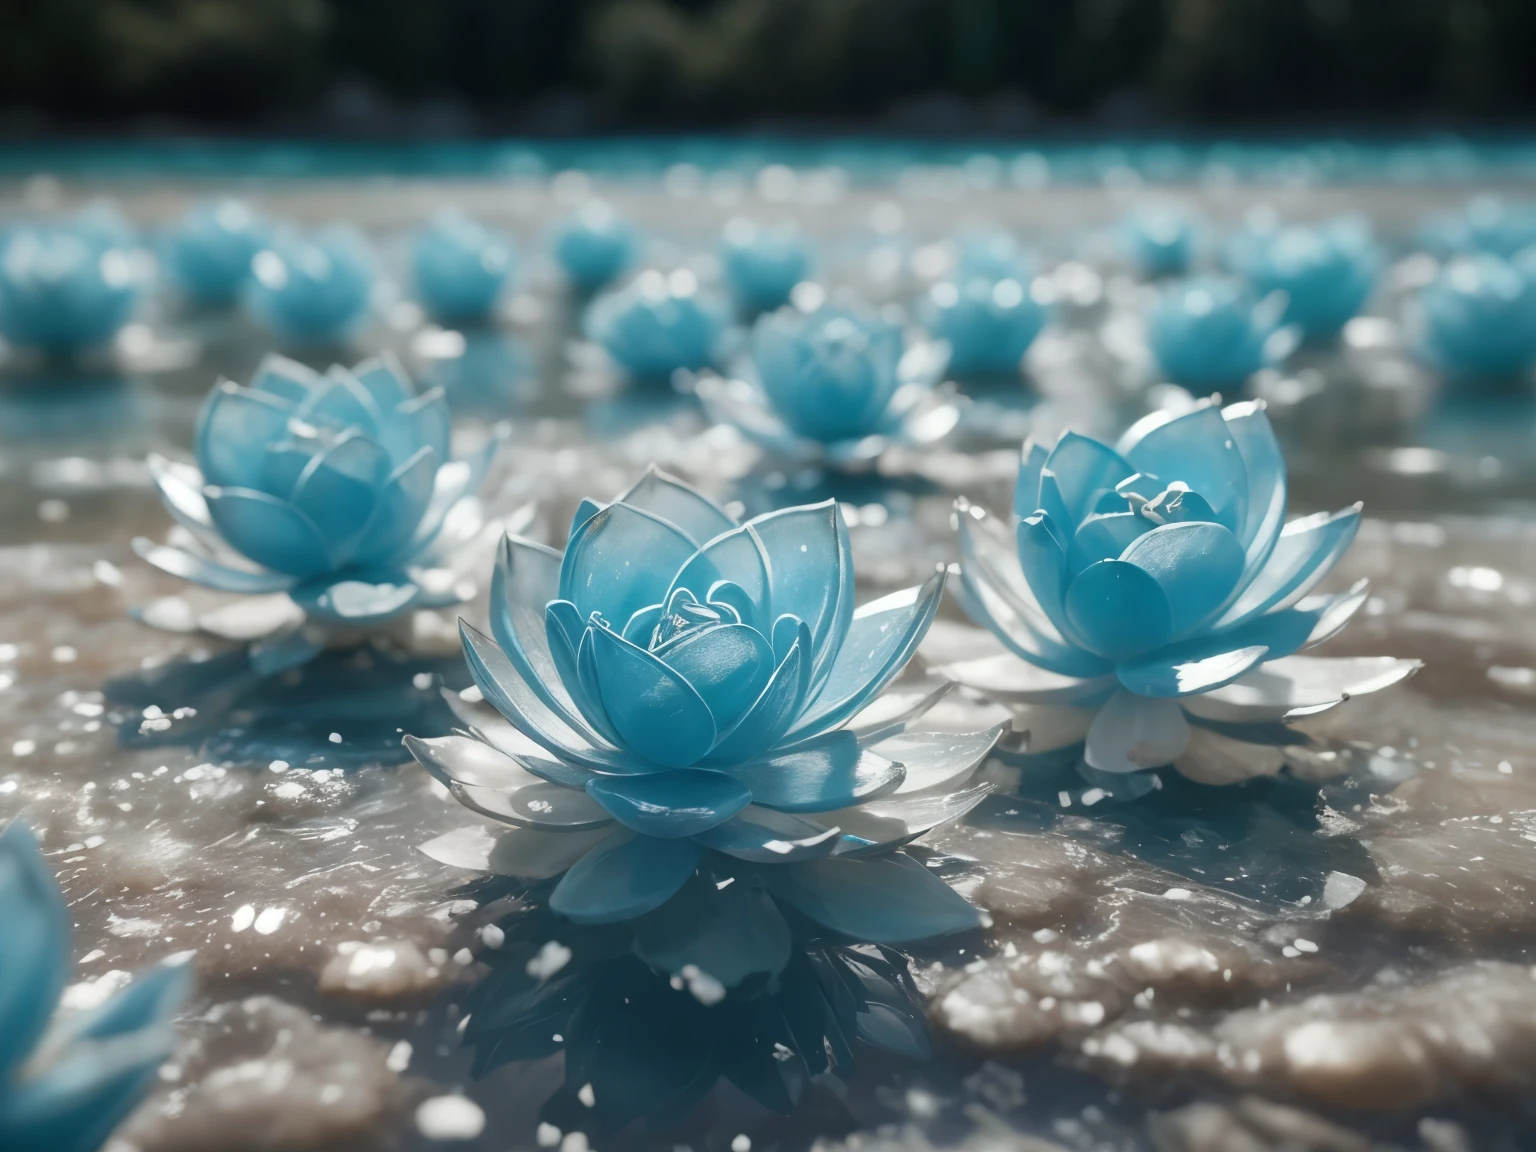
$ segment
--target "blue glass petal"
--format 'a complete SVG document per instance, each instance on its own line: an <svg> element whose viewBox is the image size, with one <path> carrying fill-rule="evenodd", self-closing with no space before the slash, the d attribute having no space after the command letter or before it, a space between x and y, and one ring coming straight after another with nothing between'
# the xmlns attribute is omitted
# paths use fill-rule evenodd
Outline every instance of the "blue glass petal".
<svg viewBox="0 0 1536 1152"><path fill-rule="evenodd" d="M5 925L6 944L3 976L0 980L0 1082L8 1083L44 1032L66 984L70 923L62 897L30 831L18 821L0 832L0 923Z"/></svg>
<svg viewBox="0 0 1536 1152"><path fill-rule="evenodd" d="M324 377L305 365L275 353L269 353L262 360L253 376L249 386L252 390L266 392L272 396L296 406L304 401L311 391L323 385Z"/></svg>
<svg viewBox="0 0 1536 1152"><path fill-rule="evenodd" d="M680 769L638 776L593 778L586 786L586 792L622 824L640 834L662 838L690 837L728 821L752 802L752 795L742 784L728 775L699 769Z"/></svg>
<svg viewBox="0 0 1536 1152"><path fill-rule="evenodd" d="M1142 516L1128 512L1090 514L1078 527L1067 554L1066 569L1068 581L1090 565L1100 560L1121 558L1122 554L1130 544L1153 529L1154 523Z"/></svg>
<svg viewBox="0 0 1536 1152"><path fill-rule="evenodd" d="M1068 588L1065 600L1066 611L1074 628L1091 650L1107 659L1122 660L1157 648L1167 643L1173 634L1172 610L1157 580L1140 567L1120 560L1103 560L1085 569Z"/></svg>
<svg viewBox="0 0 1536 1152"><path fill-rule="evenodd" d="M981 924L981 914L945 883L913 859L900 852L866 859L825 859L762 869L762 875L771 893L819 923L849 937L868 943L905 943L972 929Z"/></svg>
<svg viewBox="0 0 1536 1152"><path fill-rule="evenodd" d="M1249 479L1241 450L1217 407L1207 402L1150 430L1125 454L1137 470L1160 477L1165 484L1181 480L1208 501L1216 513L1219 522L1235 532L1246 519L1249 501Z"/></svg>
<svg viewBox="0 0 1536 1152"><path fill-rule="evenodd" d="M499 712L522 734L559 758L569 760L585 768L601 772L626 772L646 769L626 754L595 747L592 742L561 719L529 687L494 641L461 619L460 632L467 663L473 679L487 702Z"/></svg>
<svg viewBox="0 0 1536 1152"><path fill-rule="evenodd" d="M431 448L440 462L451 458L451 412L447 403L445 391L439 386L407 400L382 416L377 439L398 466L425 446Z"/></svg>
<svg viewBox="0 0 1536 1152"><path fill-rule="evenodd" d="M642 960L659 970L677 975L689 967L708 974L727 987L735 987L753 973L776 974L790 959L792 939L790 929L770 896L763 889L747 883L734 883L720 890L698 880L666 905L640 920L635 927L634 951Z"/></svg>
<svg viewBox="0 0 1536 1152"><path fill-rule="evenodd" d="M648 648L664 611L664 604L655 604L637 610L630 618L621 631L623 638L642 647Z"/></svg>
<svg viewBox="0 0 1536 1152"><path fill-rule="evenodd" d="M1230 647L1262 645L1269 650L1266 659L1274 660L1323 642L1343 628L1368 599L1369 581L1362 579L1344 593L1306 597L1293 608L1275 610L1213 635Z"/></svg>
<svg viewBox="0 0 1536 1152"><path fill-rule="evenodd" d="M441 460L431 447L424 447L398 465L379 491L374 515L354 545L352 563L373 564L397 560L409 550L418 524L432 498L435 479Z"/></svg>
<svg viewBox="0 0 1536 1152"><path fill-rule="evenodd" d="M509 789L495 788L455 781L448 783L449 791L458 802L473 811L494 820L518 827L545 831L582 832L605 827L612 823L611 814L584 792L561 784L548 782L529 772L527 785Z"/></svg>
<svg viewBox="0 0 1536 1152"><path fill-rule="evenodd" d="M1246 551L1245 573L1251 575L1261 567L1273 548L1283 526L1287 499L1287 479L1284 458L1266 413L1263 401L1250 401L1228 406L1222 413L1228 429L1242 456L1248 480L1248 505L1238 536Z"/></svg>
<svg viewBox="0 0 1536 1152"><path fill-rule="evenodd" d="M234 488L209 488L205 493L212 518L228 543L251 560L267 568L301 577L315 576L331 570L336 564L314 523L291 505L259 491Z"/></svg>
<svg viewBox="0 0 1536 1152"><path fill-rule="evenodd" d="M702 851L689 839L662 840L650 837L616 834L590 851L568 871L551 894L549 904L553 910L580 924L616 923L634 918L657 908L678 892L695 871Z"/></svg>
<svg viewBox="0 0 1536 1152"><path fill-rule="evenodd" d="M1042 444L1031 438L1023 446L1020 466L1016 480L1014 502L1015 517L1025 518L1040 508L1040 478L1050 451Z"/></svg>
<svg viewBox="0 0 1536 1152"><path fill-rule="evenodd" d="M715 503L682 481L659 470L653 464L636 484L619 497L618 501L651 514L674 525L701 547L715 537L736 527L736 522Z"/></svg>
<svg viewBox="0 0 1536 1152"><path fill-rule="evenodd" d="M752 805L732 819L694 837L697 843L735 858L758 863L780 864L823 857L831 854L839 840L839 830L789 813Z"/></svg>
<svg viewBox="0 0 1536 1152"><path fill-rule="evenodd" d="M602 739L617 747L624 748L625 741L609 717L603 699L597 663L596 634L603 629L594 625L580 630L575 655L575 680L566 680L582 716L601 734ZM561 631L570 625L574 611L573 606L570 612L557 608L557 614L562 618ZM555 601L549 606L555 610L557 605L569 605L568 601ZM562 649L559 659L564 660L564 653Z"/></svg>
<svg viewBox="0 0 1536 1152"><path fill-rule="evenodd" d="M579 731L584 727L578 720L571 686L575 684L576 654L585 625L574 605L557 600L561 555L544 546L509 535L501 540L491 582L489 609L491 631L513 668L539 699L569 726ZM562 664L555 655L554 626L562 626L567 663Z"/></svg>
<svg viewBox="0 0 1536 1152"><path fill-rule="evenodd" d="M375 624L393 618L413 606L421 596L421 589L404 573L350 569L342 579L327 577L300 585L289 592L291 598L309 614L338 624L360 626Z"/></svg>
<svg viewBox="0 0 1536 1152"><path fill-rule="evenodd" d="M198 471L190 466L173 462L155 452L147 456L147 464L163 505L172 518L198 536L206 537L215 532L202 490L203 478Z"/></svg>
<svg viewBox="0 0 1536 1152"><path fill-rule="evenodd" d="M682 566L666 590L665 601L679 589L702 590L706 597L724 581L740 589L726 594L744 622L765 633L770 633L774 618L770 603L770 584L768 562L755 528L746 525L714 539Z"/></svg>
<svg viewBox="0 0 1536 1152"><path fill-rule="evenodd" d="M1162 525L1134 540L1120 558L1144 570L1159 583L1172 614L1173 635L1182 637L1220 611L1236 588L1244 562L1243 551L1235 536L1223 526L1203 521Z"/></svg>
<svg viewBox="0 0 1536 1152"><path fill-rule="evenodd" d="M245 389L227 381L221 381L210 394L200 413L194 444L197 461L206 484L261 489L265 473L265 449L268 444L285 436L293 405L269 393Z"/></svg>
<svg viewBox="0 0 1536 1152"><path fill-rule="evenodd" d="M353 378L367 391L380 414L388 414L417 395L416 386L393 354L387 351L356 365L351 371Z"/></svg>
<svg viewBox="0 0 1536 1152"><path fill-rule="evenodd" d="M653 763L674 768L687 767L706 755L716 740L716 727L707 704L685 680L654 656L604 627L589 629L595 648L598 681L606 713L626 746L638 756Z"/></svg>
<svg viewBox="0 0 1536 1152"><path fill-rule="evenodd" d="M916 795L898 794L821 816L825 822L838 825L843 830L834 854L840 857L859 857L884 853L906 845L936 827L960 818L978 806L992 792L992 784L985 783L964 790Z"/></svg>
<svg viewBox="0 0 1536 1152"><path fill-rule="evenodd" d="M787 812L810 813L835 810L895 790L904 778L904 769L861 747L856 737L850 732L833 732L748 764L721 768L748 788L755 804Z"/></svg>
<svg viewBox="0 0 1536 1152"><path fill-rule="evenodd" d="M783 737L800 713L811 683L810 636L808 627L801 621L797 626L797 637L789 646L760 695L732 726L723 730L704 762L709 765L732 765L746 762L774 745Z"/></svg>
<svg viewBox="0 0 1536 1152"><path fill-rule="evenodd" d="M382 414L368 392L352 375L349 370L338 365L328 369L319 387L313 389L295 409L294 418L303 424L340 431L351 428L360 429L372 437L381 429Z"/></svg>
<svg viewBox="0 0 1536 1152"><path fill-rule="evenodd" d="M1296 602L1330 571L1350 545L1358 528L1361 506L1357 504L1335 513L1320 513L1293 521L1285 526L1268 561L1234 603L1216 623L1223 629Z"/></svg>
<svg viewBox="0 0 1536 1152"><path fill-rule="evenodd" d="M254 572L229 567L174 547L158 544L143 537L135 537L132 543L133 550L144 560L165 572L204 586L222 591L246 594L260 594L286 591L297 583L297 577L282 573L262 571Z"/></svg>
<svg viewBox="0 0 1536 1152"><path fill-rule="evenodd" d="M350 432L337 439L312 458L296 482L288 501L315 524L332 555L344 555L356 536L368 523L378 505L378 484L388 476L388 459L380 447L360 433Z"/></svg>
<svg viewBox="0 0 1536 1152"><path fill-rule="evenodd" d="M945 572L941 570L921 586L892 594L862 606L855 613L847 636L826 680L790 737L794 738L832 729L850 718L883 689L908 662L930 626L943 594Z"/></svg>
<svg viewBox="0 0 1536 1152"><path fill-rule="evenodd" d="M854 579L851 548L846 525L834 499L819 504L790 508L755 518L748 525L757 535L770 575L769 606L773 619L789 613L810 626L814 657L812 679L814 685L826 675L847 632L854 610Z"/></svg>
<svg viewBox="0 0 1536 1152"><path fill-rule="evenodd" d="M1070 531L1092 512L1100 496L1136 472L1135 468L1110 447L1096 440L1069 431L1063 435L1044 463L1040 477L1040 504L1066 531Z"/></svg>
<svg viewBox="0 0 1536 1152"><path fill-rule="evenodd" d="M1131 692L1148 697L1178 697L1211 690L1229 683L1254 668L1266 658L1269 649L1262 645L1231 648L1231 640L1219 637L1204 637L1121 663L1116 670L1121 684Z"/></svg>
<svg viewBox="0 0 1536 1152"><path fill-rule="evenodd" d="M567 539L574 539L578 530L598 512L602 509L602 505L588 498L582 498L573 516L567 535Z"/></svg>
<svg viewBox="0 0 1536 1152"><path fill-rule="evenodd" d="M1048 513L1042 511L1030 515L1019 521L1015 534L1015 540L1022 575L1040 608L1058 635L1072 644L1080 646L1084 643L1067 613L1065 599L1067 586L1066 559L1060 532L1065 528L1053 522Z"/></svg>
<svg viewBox="0 0 1536 1152"><path fill-rule="evenodd" d="M594 514L571 538L563 559L559 585L560 597L576 604L585 620L595 611L615 627L622 627L639 608L666 601L672 578L697 551L693 541L673 524L622 503L615 503Z"/></svg>
<svg viewBox="0 0 1536 1152"><path fill-rule="evenodd" d="M724 624L688 630L654 651L654 655L684 679L703 699L714 719L717 731L725 731L757 700L766 687L775 670L774 654L768 641L758 631L743 624Z"/></svg>

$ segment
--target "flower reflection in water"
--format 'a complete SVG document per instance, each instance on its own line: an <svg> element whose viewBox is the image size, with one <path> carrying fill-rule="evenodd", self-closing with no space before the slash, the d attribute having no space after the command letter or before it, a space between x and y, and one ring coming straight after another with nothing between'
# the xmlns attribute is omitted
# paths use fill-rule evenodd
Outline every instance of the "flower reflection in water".
<svg viewBox="0 0 1536 1152"><path fill-rule="evenodd" d="M813 1081L826 1075L844 1082L873 1049L920 1061L931 1054L920 997L907 971L906 957L888 948L843 945L809 935L783 938L784 964L773 978L762 976L728 991L696 968L672 974L649 953L654 930L646 919L634 925L578 929L539 907L504 922L504 946L482 954L493 970L468 997L464 1042L475 1050L474 1076L486 1077L509 1065L564 1053L564 1083L542 1104L540 1120L564 1132L611 1133L637 1122L651 1131L679 1126L724 1080L771 1112L788 1115L801 1103Z"/></svg>

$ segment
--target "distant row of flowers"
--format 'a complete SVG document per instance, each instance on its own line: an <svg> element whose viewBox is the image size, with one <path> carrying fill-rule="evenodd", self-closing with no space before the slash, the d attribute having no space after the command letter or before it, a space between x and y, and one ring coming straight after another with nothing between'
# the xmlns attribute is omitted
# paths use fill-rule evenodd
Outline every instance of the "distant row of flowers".
<svg viewBox="0 0 1536 1152"><path fill-rule="evenodd" d="M128 323L162 267L174 289L198 307L220 307L240 301L278 343L290 347L338 344L359 329L379 304L383 284L378 259L362 232L346 225L307 230L273 223L241 200L198 204L152 248L112 209L96 205L72 218L12 226L0 235L0 335L17 348L68 354L109 344ZM1196 391L1231 389L1302 345L1331 342L1383 288L1386 253L1364 220L1284 225L1272 212L1256 211L1218 246L1190 216L1173 208L1134 211L1115 231L1112 263L1161 286L1133 308L1148 357L1162 378ZM668 274L651 267L624 281L646 255L642 234L607 203L591 199L551 233L549 251L570 289L585 299L622 284L587 310L584 330L629 375L666 380L677 371L728 366L739 344L734 325L798 299L806 312L827 293L812 281L819 256L808 237L791 225L729 221L702 280L693 260ZM1418 254L1390 277L1406 348L1448 376L1498 377L1523 372L1536 360L1536 209L1486 200L1424 226ZM1017 373L1027 350L1052 318L1057 290L1012 239L1003 235L977 235L953 245L950 257L913 278L914 320L950 350L949 370L959 377ZM458 211L447 211L415 233L408 279L425 313L442 324L492 320L518 277L512 239Z"/></svg>

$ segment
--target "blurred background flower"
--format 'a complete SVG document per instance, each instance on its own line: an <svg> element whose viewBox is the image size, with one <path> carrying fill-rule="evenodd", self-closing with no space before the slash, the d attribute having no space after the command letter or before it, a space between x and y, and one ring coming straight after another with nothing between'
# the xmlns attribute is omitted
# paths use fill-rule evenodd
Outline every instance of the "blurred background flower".
<svg viewBox="0 0 1536 1152"><path fill-rule="evenodd" d="M438 320L483 320L489 316L512 275L514 264L512 245L506 237L482 225L457 209L444 209L417 233L413 247L412 264L415 288L428 313Z"/></svg>
<svg viewBox="0 0 1536 1152"><path fill-rule="evenodd" d="M247 289L246 302L255 319L282 345L290 347L326 346L343 343L364 322L371 305L375 276L374 260L362 234L349 225L333 225L310 233L280 232L252 258L253 278Z"/></svg>
<svg viewBox="0 0 1536 1152"><path fill-rule="evenodd" d="M246 202L229 198L192 206L166 239L164 246L164 263L173 282L194 305L212 307L234 304L252 277L252 259L269 243L272 225Z"/></svg>

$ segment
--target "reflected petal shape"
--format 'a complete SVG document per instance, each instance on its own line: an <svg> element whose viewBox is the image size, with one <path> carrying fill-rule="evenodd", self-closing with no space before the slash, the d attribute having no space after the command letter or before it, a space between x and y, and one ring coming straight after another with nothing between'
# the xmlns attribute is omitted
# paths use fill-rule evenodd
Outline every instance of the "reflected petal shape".
<svg viewBox="0 0 1536 1152"><path fill-rule="evenodd" d="M751 803L753 796L739 781L721 773L695 769L684 769L627 777L602 777L589 780L585 791L623 825L640 834L668 839L693 836L729 820Z"/></svg>
<svg viewBox="0 0 1536 1152"><path fill-rule="evenodd" d="M903 943L937 937L978 927L982 918L976 909L915 860L898 852L866 859L829 858L762 870L763 879L772 893L818 923L856 940L873 943Z"/></svg>
<svg viewBox="0 0 1536 1152"><path fill-rule="evenodd" d="M551 894L549 907L579 924L613 923L633 919L662 905L679 891L696 869L702 851L690 840L617 835L605 840L569 869Z"/></svg>
<svg viewBox="0 0 1536 1152"><path fill-rule="evenodd" d="M751 974L778 974L789 960L792 940L789 927L770 896L763 890L739 882L715 891L711 885L697 884L687 886L679 896L636 923L634 952L659 971L680 975L689 968L706 973L728 988L736 987Z"/></svg>

